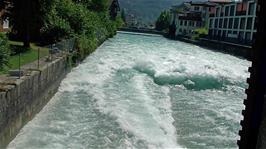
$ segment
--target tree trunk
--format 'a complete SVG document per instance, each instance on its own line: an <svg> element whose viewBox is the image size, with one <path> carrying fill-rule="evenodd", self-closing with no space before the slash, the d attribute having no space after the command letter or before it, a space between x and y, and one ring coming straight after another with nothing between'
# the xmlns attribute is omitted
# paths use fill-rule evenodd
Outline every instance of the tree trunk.
<svg viewBox="0 0 266 149"><path fill-rule="evenodd" d="M28 40L24 40L26 41L23 41L23 47L26 48L30 48L30 42Z"/></svg>
<svg viewBox="0 0 266 149"><path fill-rule="evenodd" d="M23 45L25 48L29 48L30 46L30 30L28 22L26 25L25 36L24 40L23 41Z"/></svg>

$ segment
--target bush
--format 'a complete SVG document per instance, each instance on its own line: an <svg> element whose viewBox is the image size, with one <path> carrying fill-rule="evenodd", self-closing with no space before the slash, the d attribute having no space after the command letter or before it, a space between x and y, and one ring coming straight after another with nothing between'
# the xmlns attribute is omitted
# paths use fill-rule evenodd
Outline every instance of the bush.
<svg viewBox="0 0 266 149"><path fill-rule="evenodd" d="M77 39L77 43L76 48L78 49L79 55L81 59L85 58L88 54L92 53L97 47L97 46L103 42L108 38L114 36L116 33L117 27L121 27L121 20L117 19L116 21L112 21L110 18L107 7L107 0L80 1L76 0L75 1L71 0L57 0L54 7L47 16L47 20L45 26L42 30L42 37L45 41L54 42L62 39L76 37ZM90 6L95 6L93 8Z"/></svg>
<svg viewBox="0 0 266 149"><path fill-rule="evenodd" d="M10 50L7 37L4 34L0 33L0 71L1 71L7 66L8 66L9 59L10 55Z"/></svg>
<svg viewBox="0 0 266 149"><path fill-rule="evenodd" d="M208 29L206 28L199 28L194 31L201 36L204 35L208 35Z"/></svg>
<svg viewBox="0 0 266 149"><path fill-rule="evenodd" d="M49 25L45 26L42 30L41 33L42 41L41 39L41 44L45 45L48 44L55 43L56 41L60 41L62 39L69 38L73 33L73 32L68 22L65 20L61 18L56 17L51 19Z"/></svg>
<svg viewBox="0 0 266 149"><path fill-rule="evenodd" d="M87 35L83 34L78 37L76 46L78 47L76 47L78 50L78 58L79 56L82 60L83 59L88 55L92 53L97 47L98 46L96 38L92 37L88 37Z"/></svg>

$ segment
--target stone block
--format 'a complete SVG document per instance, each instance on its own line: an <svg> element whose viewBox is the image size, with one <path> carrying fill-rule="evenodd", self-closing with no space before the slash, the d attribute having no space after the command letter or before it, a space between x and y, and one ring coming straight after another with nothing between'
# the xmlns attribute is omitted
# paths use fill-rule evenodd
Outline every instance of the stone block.
<svg viewBox="0 0 266 149"><path fill-rule="evenodd" d="M22 76L20 77L24 76L25 72L21 70L22 71L16 70L11 70L8 72L10 76L17 77Z"/></svg>
<svg viewBox="0 0 266 149"><path fill-rule="evenodd" d="M0 92L0 112L4 112L6 109L7 103L6 96L6 92Z"/></svg>

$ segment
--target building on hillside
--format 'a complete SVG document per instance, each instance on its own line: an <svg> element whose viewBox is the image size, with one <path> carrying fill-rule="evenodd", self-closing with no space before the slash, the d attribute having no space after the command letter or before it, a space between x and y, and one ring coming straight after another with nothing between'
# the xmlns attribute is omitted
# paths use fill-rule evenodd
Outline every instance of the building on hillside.
<svg viewBox="0 0 266 149"><path fill-rule="evenodd" d="M253 40L254 40L254 36L256 33L256 28L255 24L256 18L256 8L257 2L254 0L243 0L243 2L235 2L220 4L215 6L215 7L210 10L209 25L209 37L210 39L219 40L238 43L243 44L248 44L246 45L252 44Z"/></svg>
<svg viewBox="0 0 266 149"><path fill-rule="evenodd" d="M137 18L132 14L127 14L126 17L126 26L129 27L138 27L138 23L139 25Z"/></svg>
<svg viewBox="0 0 266 149"><path fill-rule="evenodd" d="M0 12L0 32L5 32L9 31L9 20L8 19L4 19L3 20L2 15L4 13Z"/></svg>
<svg viewBox="0 0 266 149"><path fill-rule="evenodd" d="M120 11L120 6L118 0L110 0L110 4L109 8L110 12L110 16L112 20L115 20L117 16L119 11Z"/></svg>
<svg viewBox="0 0 266 149"><path fill-rule="evenodd" d="M208 24L209 11L210 7L215 7L216 4L215 3L205 2L187 2L182 5L178 6L173 6L171 10L171 22L169 22L173 25L174 23L176 27L175 36L183 36L190 37L197 32L194 31L200 28L205 28Z"/></svg>

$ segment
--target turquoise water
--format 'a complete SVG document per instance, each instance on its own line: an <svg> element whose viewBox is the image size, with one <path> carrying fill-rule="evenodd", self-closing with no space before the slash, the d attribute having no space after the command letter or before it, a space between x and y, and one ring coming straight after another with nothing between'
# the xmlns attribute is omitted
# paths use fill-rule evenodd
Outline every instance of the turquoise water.
<svg viewBox="0 0 266 149"><path fill-rule="evenodd" d="M22 129L18 136L9 144L8 148L29 149L60 149L71 148L75 149L114 148L194 148L200 149L227 148L237 148L236 141L239 138L237 134L240 127L239 122L242 118L241 111L244 107L242 102L245 97L244 90L248 85L244 82L248 76L248 69L250 62L229 55L211 51L200 47L176 41L171 41L159 36L132 35L119 33L118 35L107 41L94 53L68 75L63 81L58 92L38 115Z"/></svg>

